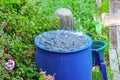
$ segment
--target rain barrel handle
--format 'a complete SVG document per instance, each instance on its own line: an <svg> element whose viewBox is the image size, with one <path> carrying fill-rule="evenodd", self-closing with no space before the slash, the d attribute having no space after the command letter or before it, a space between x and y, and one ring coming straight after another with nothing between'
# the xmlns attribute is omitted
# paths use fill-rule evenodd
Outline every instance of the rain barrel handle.
<svg viewBox="0 0 120 80"><path fill-rule="evenodd" d="M100 66L100 59L99 52L93 49L92 48L92 52L93 62L93 66Z"/></svg>

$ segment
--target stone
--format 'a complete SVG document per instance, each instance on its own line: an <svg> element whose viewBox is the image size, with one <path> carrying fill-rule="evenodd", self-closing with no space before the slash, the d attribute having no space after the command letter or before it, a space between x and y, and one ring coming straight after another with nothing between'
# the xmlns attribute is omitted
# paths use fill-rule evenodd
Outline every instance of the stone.
<svg viewBox="0 0 120 80"><path fill-rule="evenodd" d="M118 26L116 27L117 33L116 31L117 38L117 42L116 40L117 44L117 48L120 48L120 26Z"/></svg>
<svg viewBox="0 0 120 80"><path fill-rule="evenodd" d="M120 73L119 73L115 71L114 72L114 80L119 80L120 78Z"/></svg>
<svg viewBox="0 0 120 80"><path fill-rule="evenodd" d="M102 25L107 26L120 26L120 14L119 13L113 14L106 13L102 13L101 17L102 21L101 19L102 23Z"/></svg>
<svg viewBox="0 0 120 80"><path fill-rule="evenodd" d="M115 49L117 50L117 52L118 62L120 65L120 48Z"/></svg>
<svg viewBox="0 0 120 80"><path fill-rule="evenodd" d="M74 30L74 20L72 12L68 9L66 8L61 8L57 10L54 15L54 18L58 17L60 20L60 29L69 30Z"/></svg>
<svg viewBox="0 0 120 80"><path fill-rule="evenodd" d="M110 41L110 47L113 48L117 48L117 35L116 31L117 33L116 27L110 27L109 33Z"/></svg>
<svg viewBox="0 0 120 80"><path fill-rule="evenodd" d="M119 67L118 60L117 56L116 49L110 49L109 53L110 65L111 69L117 72L119 72Z"/></svg>

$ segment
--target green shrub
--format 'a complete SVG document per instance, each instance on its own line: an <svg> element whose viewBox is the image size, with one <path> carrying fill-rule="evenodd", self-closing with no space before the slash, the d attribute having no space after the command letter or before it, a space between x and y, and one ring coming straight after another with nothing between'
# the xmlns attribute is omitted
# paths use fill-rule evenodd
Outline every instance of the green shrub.
<svg viewBox="0 0 120 80"><path fill-rule="evenodd" d="M102 7L100 8L100 12L105 12L109 13L109 0L102 0Z"/></svg>
<svg viewBox="0 0 120 80"><path fill-rule="evenodd" d="M92 80L103 80L103 77L101 72L99 68L100 67L94 67L92 73L93 71L92 76ZM108 80L113 80L113 71L109 68L107 68L107 74Z"/></svg>

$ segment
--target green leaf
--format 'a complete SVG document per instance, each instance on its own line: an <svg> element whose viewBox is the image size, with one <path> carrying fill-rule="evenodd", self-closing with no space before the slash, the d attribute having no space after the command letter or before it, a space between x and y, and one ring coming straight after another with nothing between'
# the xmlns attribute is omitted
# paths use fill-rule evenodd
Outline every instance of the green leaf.
<svg viewBox="0 0 120 80"><path fill-rule="evenodd" d="M96 32L97 34L101 35L102 31L102 27L100 23L100 22L95 21L97 22L95 22Z"/></svg>

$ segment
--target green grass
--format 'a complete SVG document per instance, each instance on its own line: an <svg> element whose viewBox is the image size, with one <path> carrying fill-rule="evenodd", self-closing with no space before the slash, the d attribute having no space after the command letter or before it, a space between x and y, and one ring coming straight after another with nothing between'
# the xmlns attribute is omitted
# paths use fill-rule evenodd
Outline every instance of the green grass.
<svg viewBox="0 0 120 80"><path fill-rule="evenodd" d="M105 13L109 13L109 0L102 0L102 4L100 10L99 8L100 13L107 12Z"/></svg>
<svg viewBox="0 0 120 80"><path fill-rule="evenodd" d="M102 2L102 9L101 7L102 11L103 12L109 12L109 0L102 0L103 4Z"/></svg>
<svg viewBox="0 0 120 80"><path fill-rule="evenodd" d="M100 67L94 67L93 70L92 76L93 76L92 80L103 80L102 74L99 68ZM109 68L107 68L107 74L108 80L113 80L113 71Z"/></svg>

